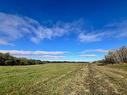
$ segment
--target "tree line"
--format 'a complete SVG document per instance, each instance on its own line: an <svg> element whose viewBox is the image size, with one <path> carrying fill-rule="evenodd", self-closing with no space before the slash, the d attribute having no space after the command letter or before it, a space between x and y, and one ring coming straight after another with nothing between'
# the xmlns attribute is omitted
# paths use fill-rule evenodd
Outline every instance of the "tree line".
<svg viewBox="0 0 127 95"><path fill-rule="evenodd" d="M127 63L127 47L125 46L122 47L118 49L110 50L107 55L106 55L104 60L103 61L107 64L112 64L123 63Z"/></svg>
<svg viewBox="0 0 127 95"><path fill-rule="evenodd" d="M7 66L20 65L32 65L39 64L52 63L89 63L87 62L82 62L68 61L44 61L31 59L23 58L19 58L12 56L8 53L0 53L0 66Z"/></svg>
<svg viewBox="0 0 127 95"><path fill-rule="evenodd" d="M23 58L19 58L12 56L8 53L0 53L0 65L5 66L11 65L9 66L18 65L30 65L39 64L43 64L47 62L45 61L43 61L31 59Z"/></svg>
<svg viewBox="0 0 127 95"><path fill-rule="evenodd" d="M100 60L98 60L91 63L94 63L100 65L113 64L127 63L127 46L122 46L124 47L121 47L117 49L109 50L107 54L108 55L105 55L104 59Z"/></svg>

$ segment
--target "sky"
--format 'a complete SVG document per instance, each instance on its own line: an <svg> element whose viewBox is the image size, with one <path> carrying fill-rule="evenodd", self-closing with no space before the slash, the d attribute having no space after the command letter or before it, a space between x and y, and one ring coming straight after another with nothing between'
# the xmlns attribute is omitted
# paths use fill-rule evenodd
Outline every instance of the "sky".
<svg viewBox="0 0 127 95"><path fill-rule="evenodd" d="M18 57L23 57L44 60L63 61L93 61L103 59L109 50L121 47L122 46L126 46L127 44L127 0L17 0L0 0L0 52L4 53L8 52L12 55Z"/></svg>

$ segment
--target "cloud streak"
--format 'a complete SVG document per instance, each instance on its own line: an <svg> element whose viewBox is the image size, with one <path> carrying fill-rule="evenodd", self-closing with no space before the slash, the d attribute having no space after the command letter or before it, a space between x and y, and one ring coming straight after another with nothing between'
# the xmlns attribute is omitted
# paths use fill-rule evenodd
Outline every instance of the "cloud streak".
<svg viewBox="0 0 127 95"><path fill-rule="evenodd" d="M80 31L80 29L78 28L80 21L77 21L68 23L56 22L58 23L51 25L53 26L48 27L45 25L40 24L39 22L31 18L23 16L14 15L0 12L0 36L1 40L0 41L0 45L9 45L7 44L16 40L24 37L29 39L33 42L35 43L39 43L41 41L45 39L52 39L57 37L61 37L67 34L72 31Z"/></svg>
<svg viewBox="0 0 127 95"><path fill-rule="evenodd" d="M17 50L0 50L1 53L9 53L13 55L56 55L65 54L65 52L61 51L31 51Z"/></svg>
<svg viewBox="0 0 127 95"><path fill-rule="evenodd" d="M40 58L51 60L57 60L65 58L65 56L60 56L48 55L43 55L45 56L40 56Z"/></svg>
<svg viewBox="0 0 127 95"><path fill-rule="evenodd" d="M92 32L85 31L84 33L84 31L79 34L78 38L80 42L97 42L102 41L106 39L116 39L120 38L118 39L123 38L127 38L127 20L119 22L116 23L113 23L105 25L102 29L94 30L90 31Z"/></svg>
<svg viewBox="0 0 127 95"><path fill-rule="evenodd" d="M93 54L81 54L80 57L87 58L92 58L97 57L97 55Z"/></svg>
<svg viewBox="0 0 127 95"><path fill-rule="evenodd" d="M94 42L101 41L105 35L105 33L90 33L86 34L84 33L80 33L78 37L78 39L82 42Z"/></svg>
<svg viewBox="0 0 127 95"><path fill-rule="evenodd" d="M110 50L98 49L87 49L89 50L84 50L83 53L95 52L100 53L106 53Z"/></svg>
<svg viewBox="0 0 127 95"><path fill-rule="evenodd" d="M15 45L6 41L7 40L0 39L0 45L4 45L13 46Z"/></svg>
<svg viewBox="0 0 127 95"><path fill-rule="evenodd" d="M72 35L75 31L77 34L75 35L78 35L78 40L81 42L98 42L102 41L106 39L110 39L125 38L127 37L127 20L115 23L108 24L101 28L102 29L93 30L89 32L85 28L83 20L80 20L72 22L57 22L49 26L45 25L44 25L33 19L25 16L22 16L5 13L0 12L0 45L10 45L12 46L14 41L18 40L19 39L24 38L28 39L34 43L38 43L44 40L44 39L48 39L50 40L58 37L62 37L67 35L71 33Z"/></svg>
<svg viewBox="0 0 127 95"><path fill-rule="evenodd" d="M1 53L9 53L14 56L19 57L33 58L37 58L42 59L53 60L62 59L66 56L62 56L67 53L63 51L32 51L18 50L0 50Z"/></svg>

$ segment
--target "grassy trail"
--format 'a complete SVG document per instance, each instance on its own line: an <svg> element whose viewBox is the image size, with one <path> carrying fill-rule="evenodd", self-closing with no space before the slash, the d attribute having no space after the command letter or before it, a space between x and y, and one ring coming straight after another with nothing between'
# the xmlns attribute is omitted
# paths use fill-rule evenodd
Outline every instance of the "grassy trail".
<svg viewBox="0 0 127 95"><path fill-rule="evenodd" d="M20 67L20 68L15 66L13 67L0 67L0 74L3 76L0 76L0 95L127 95L127 71L123 69L121 69L105 66L100 66L89 64L45 64L47 65L29 66L24 66Z"/></svg>

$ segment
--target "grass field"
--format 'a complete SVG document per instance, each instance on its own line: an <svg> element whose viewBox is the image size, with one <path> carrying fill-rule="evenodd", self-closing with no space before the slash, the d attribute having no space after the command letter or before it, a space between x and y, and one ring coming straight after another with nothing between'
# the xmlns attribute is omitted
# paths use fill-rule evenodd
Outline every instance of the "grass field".
<svg viewBox="0 0 127 95"><path fill-rule="evenodd" d="M127 65L117 65L99 66L91 64L43 64L45 65L41 65L21 66L1 66L0 69L0 95L127 95Z"/></svg>
<svg viewBox="0 0 127 95"><path fill-rule="evenodd" d="M108 65L108 67L114 68L127 71L127 64L117 64L113 65Z"/></svg>

